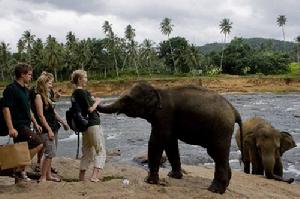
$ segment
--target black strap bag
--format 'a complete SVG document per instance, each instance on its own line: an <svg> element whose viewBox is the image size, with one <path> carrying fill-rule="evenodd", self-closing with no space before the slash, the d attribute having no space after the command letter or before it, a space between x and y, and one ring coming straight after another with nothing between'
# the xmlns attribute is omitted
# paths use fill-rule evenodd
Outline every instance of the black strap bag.
<svg viewBox="0 0 300 199"><path fill-rule="evenodd" d="M81 109L79 105L76 101L74 97L72 96L71 102L71 106L66 112L66 118L67 122L71 129L77 133L86 131L88 127L88 117L84 117L82 113Z"/></svg>

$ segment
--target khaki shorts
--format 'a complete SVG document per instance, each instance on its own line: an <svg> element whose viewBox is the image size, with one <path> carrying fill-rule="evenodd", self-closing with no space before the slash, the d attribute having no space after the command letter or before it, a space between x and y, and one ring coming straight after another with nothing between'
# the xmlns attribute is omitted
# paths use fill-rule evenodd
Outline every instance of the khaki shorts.
<svg viewBox="0 0 300 199"><path fill-rule="evenodd" d="M54 157L55 157L56 153L56 150L55 139L51 140L49 138L48 133L44 133L40 135L42 136L41 137L44 145L44 152L45 158L49 158L50 159Z"/></svg>

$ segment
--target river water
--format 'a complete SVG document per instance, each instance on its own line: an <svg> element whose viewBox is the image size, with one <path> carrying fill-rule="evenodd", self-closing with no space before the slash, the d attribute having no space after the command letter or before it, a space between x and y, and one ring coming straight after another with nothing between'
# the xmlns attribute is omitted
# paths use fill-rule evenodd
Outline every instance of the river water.
<svg viewBox="0 0 300 199"><path fill-rule="evenodd" d="M300 93L277 94L271 93L256 93L252 94L223 94L237 109L240 113L243 119L255 116L260 116L268 120L275 127L281 130L290 132L294 138L298 146L288 151L283 155L284 173L284 177L294 177L299 184L300 180L300 118L295 116L300 115ZM117 162L122 162L132 164L136 164L132 159L137 156L146 154L148 141L151 127L145 120L137 118L137 119L126 117L125 115L105 114L101 114L101 122L106 140L106 147L108 151L119 149L122 155L113 157L110 161ZM213 166L213 161L207 154L205 149L199 146L188 145L182 142L179 142L181 161L183 164L198 165L204 165ZM62 156L75 158L77 145L77 136L71 131L65 131L61 128L59 132L59 143L57 156ZM233 169L241 170L238 158L240 155L233 135L230 156L230 164ZM69 98L65 98L56 104L56 110L63 116L70 105ZM0 144L7 143L8 137L0 137ZM115 99L111 97L103 98L104 101L111 101Z"/></svg>

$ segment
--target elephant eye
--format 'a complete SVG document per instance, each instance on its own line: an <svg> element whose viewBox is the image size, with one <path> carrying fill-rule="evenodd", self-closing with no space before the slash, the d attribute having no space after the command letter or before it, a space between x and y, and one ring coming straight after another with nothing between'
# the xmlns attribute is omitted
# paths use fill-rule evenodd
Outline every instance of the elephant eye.
<svg viewBox="0 0 300 199"><path fill-rule="evenodd" d="M132 103L133 100L130 96L126 95L122 98L122 101L126 104Z"/></svg>

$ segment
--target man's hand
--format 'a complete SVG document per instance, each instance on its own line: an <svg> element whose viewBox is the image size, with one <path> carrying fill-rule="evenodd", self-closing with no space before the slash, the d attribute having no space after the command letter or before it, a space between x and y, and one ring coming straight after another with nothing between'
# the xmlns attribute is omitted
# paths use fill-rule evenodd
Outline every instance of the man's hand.
<svg viewBox="0 0 300 199"><path fill-rule="evenodd" d="M17 130L13 128L14 129L9 129L9 136L12 137L17 137L18 135L18 134Z"/></svg>
<svg viewBox="0 0 300 199"><path fill-rule="evenodd" d="M50 140L53 140L54 138L54 134L52 130L50 129L48 129L48 136Z"/></svg>
<svg viewBox="0 0 300 199"><path fill-rule="evenodd" d="M38 134L42 133L42 127L40 125L36 124L35 127L36 130Z"/></svg>

